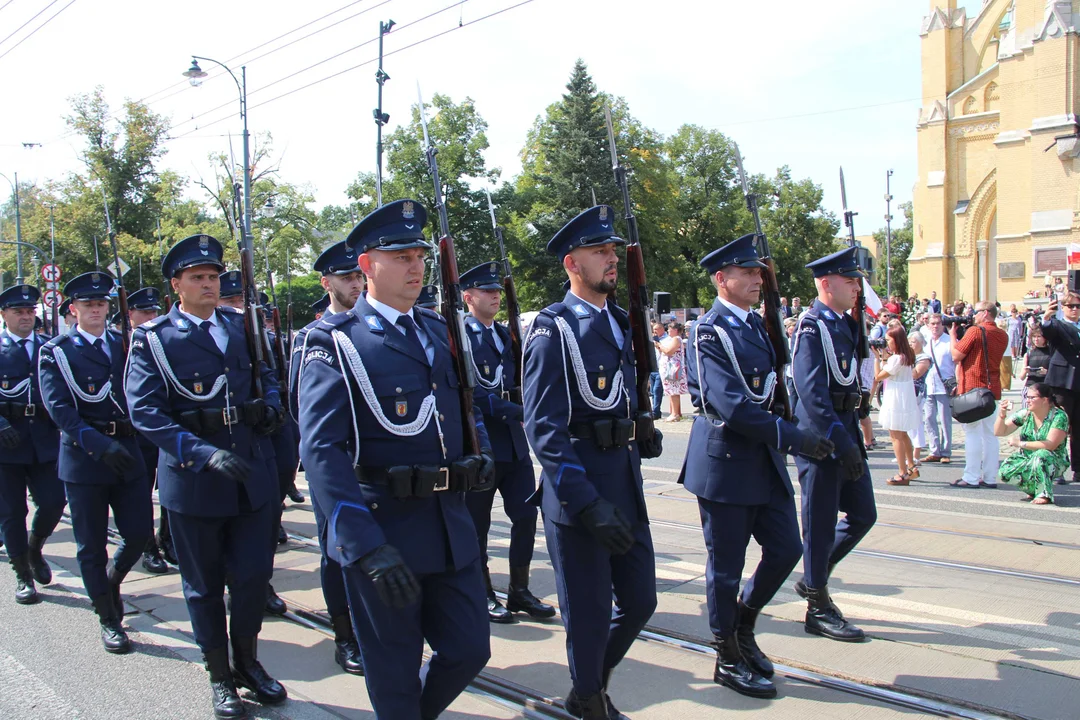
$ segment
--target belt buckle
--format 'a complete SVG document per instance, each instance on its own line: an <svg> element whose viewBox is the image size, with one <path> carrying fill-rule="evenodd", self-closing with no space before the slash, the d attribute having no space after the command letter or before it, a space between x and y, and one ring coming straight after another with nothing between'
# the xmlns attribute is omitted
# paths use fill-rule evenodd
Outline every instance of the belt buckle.
<svg viewBox="0 0 1080 720"><path fill-rule="evenodd" d="M511 391L507 390L503 390L501 393L501 397L504 401L511 402Z"/></svg>
<svg viewBox="0 0 1080 720"><path fill-rule="evenodd" d="M638 424L635 419L632 423L632 430L631 435L627 443L627 445L636 441L636 433Z"/></svg>
<svg viewBox="0 0 1080 720"><path fill-rule="evenodd" d="M117 427L115 421L108 421L107 426L105 434L109 436L115 436L117 432Z"/></svg>
<svg viewBox="0 0 1080 720"><path fill-rule="evenodd" d="M24 417L31 417L31 418L36 416L36 404L27 404L24 409Z"/></svg>
<svg viewBox="0 0 1080 720"><path fill-rule="evenodd" d="M236 406L231 406L227 408L223 408L222 412L223 420L226 426L232 426L240 423L238 412Z"/></svg>
<svg viewBox="0 0 1080 720"><path fill-rule="evenodd" d="M859 410L862 405L862 401L863 397L861 392L855 396L853 411L854 410Z"/></svg>
<svg viewBox="0 0 1080 720"><path fill-rule="evenodd" d="M449 490L450 467L441 467L440 469L441 482L437 481L433 489L434 492L441 492Z"/></svg>

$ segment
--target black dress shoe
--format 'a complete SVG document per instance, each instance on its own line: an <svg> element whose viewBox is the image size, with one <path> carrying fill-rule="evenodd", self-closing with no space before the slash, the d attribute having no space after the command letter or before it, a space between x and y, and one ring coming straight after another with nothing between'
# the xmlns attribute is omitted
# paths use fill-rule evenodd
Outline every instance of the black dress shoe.
<svg viewBox="0 0 1080 720"><path fill-rule="evenodd" d="M229 665L228 651L226 646L204 653L207 669L210 674L213 707L215 716L221 718L243 718L247 716L246 710L237 692Z"/></svg>
<svg viewBox="0 0 1080 720"><path fill-rule="evenodd" d="M500 603L499 599L493 593L488 595L487 600L487 606L490 622L498 624L512 624L516 621L512 613Z"/></svg>
<svg viewBox="0 0 1080 720"><path fill-rule="evenodd" d="M28 558L26 554L8 560L12 566L17 579L15 598L16 603L25 605L36 604L41 599L36 589L32 572L29 565Z"/></svg>
<svg viewBox="0 0 1080 720"><path fill-rule="evenodd" d="M287 491L288 498L295 504L301 504L305 502L305 497L296 487L294 483Z"/></svg>
<svg viewBox="0 0 1080 720"><path fill-rule="evenodd" d="M233 657L233 678L237 686L246 688L252 691L261 704L274 704L282 702L287 698L287 691L283 686L269 675L257 659L257 638L234 638L232 639Z"/></svg>
<svg viewBox="0 0 1080 720"><path fill-rule="evenodd" d="M178 566L179 564L174 545L171 537L158 537L158 543L163 559L169 564L173 566Z"/></svg>
<svg viewBox="0 0 1080 720"><path fill-rule="evenodd" d="M775 669L773 663L760 649L757 644L754 632L757 617L760 611L746 606L740 598L738 602L738 615L735 633L736 641L743 658L752 669L763 677L770 679L775 675Z"/></svg>
<svg viewBox="0 0 1080 720"><path fill-rule="evenodd" d="M142 566L147 572L158 575L168 573L169 568L155 545L153 550L148 550L143 553L142 562Z"/></svg>
<svg viewBox="0 0 1080 720"><path fill-rule="evenodd" d="M564 702L564 707L567 713L573 717L585 720L628 720L628 718L612 708L605 692L599 692L587 697L579 697L575 690L571 689Z"/></svg>
<svg viewBox="0 0 1080 720"><path fill-rule="evenodd" d="M777 691L774 684L751 668L742 656L734 634L716 638L717 656L714 672L714 682L729 688L743 695L755 698L768 699L776 697Z"/></svg>
<svg viewBox="0 0 1080 720"><path fill-rule="evenodd" d="M818 589L804 587L808 604L804 625L805 630L808 634L813 634L844 642L861 642L865 640L865 633L858 627L847 621L832 602L826 587Z"/></svg>
<svg viewBox="0 0 1080 720"><path fill-rule="evenodd" d="M335 635L335 661L346 673L364 676L364 666L362 656L357 642L352 631L351 619L347 613L339 616L333 616L331 620Z"/></svg>
<svg viewBox="0 0 1080 720"><path fill-rule="evenodd" d="M529 567L510 567L510 583L507 595L506 607L511 612L525 612L533 619L549 619L555 616L556 611L553 606L543 603L530 592L528 587L529 573Z"/></svg>
<svg viewBox="0 0 1080 720"><path fill-rule="evenodd" d="M279 525L278 530L278 534L277 541L279 545L283 545L287 544L288 540L288 536L283 526Z"/></svg>
<svg viewBox="0 0 1080 720"><path fill-rule="evenodd" d="M287 607L285 603L276 593L271 585L267 585L267 597L265 607L265 612L272 615L279 616L283 616L287 611Z"/></svg>
<svg viewBox="0 0 1080 720"><path fill-rule="evenodd" d="M101 629L101 638L105 651L114 654L125 654L131 652L132 648L129 638L122 627L120 617L116 612L113 597L109 594L105 594L93 599L94 609L98 616Z"/></svg>
<svg viewBox="0 0 1080 720"><path fill-rule="evenodd" d="M43 537L31 532L29 539L29 549L27 555L31 571L35 580L42 585L49 585L52 581L52 571L47 561L43 558L42 551L43 546L47 538Z"/></svg>

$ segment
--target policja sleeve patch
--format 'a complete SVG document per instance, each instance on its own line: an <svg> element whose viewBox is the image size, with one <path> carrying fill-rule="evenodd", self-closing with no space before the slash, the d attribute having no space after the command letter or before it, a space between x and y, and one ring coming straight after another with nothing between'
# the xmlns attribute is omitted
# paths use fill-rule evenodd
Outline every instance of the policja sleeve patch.
<svg viewBox="0 0 1080 720"><path fill-rule="evenodd" d="M330 366L334 366L334 358L332 354L321 348L315 348L310 350L309 350L304 359L304 365L306 365L313 361L320 361Z"/></svg>

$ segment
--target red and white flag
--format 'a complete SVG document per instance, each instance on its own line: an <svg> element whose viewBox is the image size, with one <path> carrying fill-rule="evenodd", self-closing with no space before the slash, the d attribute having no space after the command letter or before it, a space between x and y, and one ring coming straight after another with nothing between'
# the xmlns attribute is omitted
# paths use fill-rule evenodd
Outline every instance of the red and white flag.
<svg viewBox="0 0 1080 720"><path fill-rule="evenodd" d="M883 306L882 302L865 278L862 281L865 300L867 311L876 319Z"/></svg>
<svg viewBox="0 0 1080 720"><path fill-rule="evenodd" d="M1080 264L1080 244L1070 244L1068 247L1068 266L1076 265Z"/></svg>

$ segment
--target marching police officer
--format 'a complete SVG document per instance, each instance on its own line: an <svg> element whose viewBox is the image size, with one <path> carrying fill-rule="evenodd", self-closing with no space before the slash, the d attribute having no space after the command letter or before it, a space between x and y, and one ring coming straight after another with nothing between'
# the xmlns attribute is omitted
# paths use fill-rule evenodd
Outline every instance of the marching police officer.
<svg viewBox="0 0 1080 720"><path fill-rule="evenodd" d="M328 554L326 542L327 518L314 492L310 497L316 521L321 554L321 585L325 602L335 634L335 661L348 674L364 675L363 661L353 629L341 566L336 559ZM351 310L364 288L363 274L357 265L356 250L343 241L328 247L315 261L314 269L320 272L322 286L327 290L325 307L318 310L324 318ZM290 368L290 410L298 422L299 394L299 378L307 335L319 323L318 319L299 330L294 340Z"/></svg>
<svg viewBox="0 0 1080 720"><path fill-rule="evenodd" d="M321 319L328 309L330 307L331 301L329 293L325 293L322 297L309 306L314 313L316 321L317 320ZM296 349L294 344L293 350L294 354ZM290 373L292 373L292 368L290 365Z"/></svg>
<svg viewBox="0 0 1080 720"><path fill-rule="evenodd" d="M833 449L831 442L812 430L802 430L770 411L776 383L784 381L775 373L776 357L760 316L751 309L760 301L763 264L751 233L708 254L699 264L708 272L718 295L711 308L692 326L686 354L690 395L700 414L694 419L680 482L697 497L708 556L706 579L710 626L718 647L714 681L750 697L775 698L774 667L757 645L754 635L755 619L790 574L802 553L793 491L783 455L801 453L824 459ZM747 545L752 536L762 546L762 558L755 572L738 596Z"/></svg>
<svg viewBox="0 0 1080 720"><path fill-rule="evenodd" d="M114 286L112 277L99 271L79 275L64 286L64 294L72 299L72 309L79 323L67 333L54 338L42 349L39 368L43 403L61 432L58 473L65 486L77 548L77 559L85 589L99 618L104 649L111 653L130 653L131 644L121 625L124 613L120 584L138 560L152 532L152 506L146 470L127 408L124 390L125 353L122 335L107 329L108 297ZM107 552L109 509L121 538L111 560Z"/></svg>
<svg viewBox="0 0 1080 720"><path fill-rule="evenodd" d="M169 567L166 561L177 564L168 527L167 511L161 507L160 512L159 532L157 539L151 534L143 551L142 564L143 569L152 574L168 573ZM146 287L138 290L128 296L129 319L131 327L135 328L159 316L161 308L160 291L157 287ZM156 483L158 448L144 436L139 434L137 440L146 470L148 481L148 490L151 494ZM164 550L165 558L161 557Z"/></svg>
<svg viewBox="0 0 1080 720"><path fill-rule="evenodd" d="M257 367L248 350L242 319L238 314L218 309L223 250L219 242L208 235L194 235L175 244L162 259L162 270L179 299L168 314L134 330L126 390L135 427L159 447L159 495L162 506L167 508L195 639L203 653L210 676L214 710L219 717L243 717L246 712L236 692L236 683L251 690L262 704L285 700L287 691L267 673L257 659L257 644L272 564L271 538L277 493L276 482L256 436L269 434L278 427L281 412L276 381L266 364ZM231 599L230 628L226 629L223 598L227 573ZM256 397L255 380L261 381L264 398ZM229 641L233 650L232 673L229 666Z"/></svg>
<svg viewBox="0 0 1080 720"><path fill-rule="evenodd" d="M489 617L495 623L514 622L513 612L524 612L537 619L554 618L555 609L536 598L528 589L530 564L532 560L537 521L537 508L528 501L537 488L530 454L522 423L524 419L518 373L511 350L509 331L494 321L500 307L502 287L499 263L491 262L474 267L459 277L470 313L465 324L472 343L477 383L477 398L492 445L496 462L495 487L488 491L471 493L465 498L476 528L481 551ZM506 608L502 605L493 590L487 565L487 550L492 508L496 487L503 498L504 509L511 522L509 557L509 586Z"/></svg>
<svg viewBox="0 0 1080 720"><path fill-rule="evenodd" d="M289 455L296 457L296 445L287 424L274 431L269 437L261 436L257 439L262 446L263 455L266 465L272 472L272 476L278 479L280 500L276 506L273 530L271 534L271 557L273 558L277 545L287 543L287 537L281 522L283 509L284 491L281 487L282 481L279 464L280 459L287 465ZM236 312L243 322L244 303L241 276L240 271L233 270L220 273L220 299L222 307ZM277 594L272 585L268 581L265 611L269 614L280 616L287 612L287 605ZM272 333L267 329L265 347L268 354L272 345ZM268 302L267 296L261 291L258 295L261 308Z"/></svg>
<svg viewBox="0 0 1080 720"><path fill-rule="evenodd" d="M849 248L811 262L806 267L812 270L819 296L800 320L796 330L792 365L797 395L796 413L799 427L824 434L835 444L835 452L823 460L796 457L802 494L804 576L794 588L809 603L804 624L807 632L843 641L863 641L864 631L847 621L830 599L827 584L833 569L857 544L876 522L876 510L871 480L861 439L858 410L864 399L860 386L856 350L857 324L847 312L855 307L864 275L857 262L855 248ZM845 515L836 523L837 512Z"/></svg>
<svg viewBox="0 0 1080 720"><path fill-rule="evenodd" d="M426 309L434 310L438 310L438 286L434 284L428 284L423 286L417 300L416 306Z"/></svg>
<svg viewBox="0 0 1080 720"><path fill-rule="evenodd" d="M43 545L60 520L66 503L63 487L57 475L58 433L41 404L38 365L39 352L48 339L37 336L33 329L40 292L30 285L16 285L0 293L0 309L6 328L0 335L0 477L0 528L4 545L17 579L15 599L20 605L40 602L34 581L46 585L52 582L51 569L42 556ZM37 507L28 537L26 527L28 490Z"/></svg>
<svg viewBox="0 0 1080 720"><path fill-rule="evenodd" d="M578 718L623 718L606 695L610 676L656 608L654 553L643 492L640 459L660 455L661 433L637 440L635 374L627 314L606 299L616 285L618 262L615 246L626 243L613 230L614 211L602 204L585 211L565 225L546 246L560 260L570 279L570 289L563 301L543 309L533 322L524 353L524 400L526 433L544 471L536 497L542 507L547 543L555 573L560 606L567 633L567 647L573 687L566 701L567 710Z"/></svg>
<svg viewBox="0 0 1080 720"><path fill-rule="evenodd" d="M474 412L481 455L466 455L459 378L454 367L444 319L436 313L414 307L423 279L428 244L423 235L427 213L418 201L400 200L388 203L364 218L347 238L368 281L368 289L351 310L327 316L308 332L299 378L301 454L311 493L327 518L326 548L342 568L363 656L368 693L379 720L419 720L438 717L486 664L491 651L477 536L465 504L464 493L493 477L494 461L478 407ZM429 664L419 667L425 639L434 651Z"/></svg>

